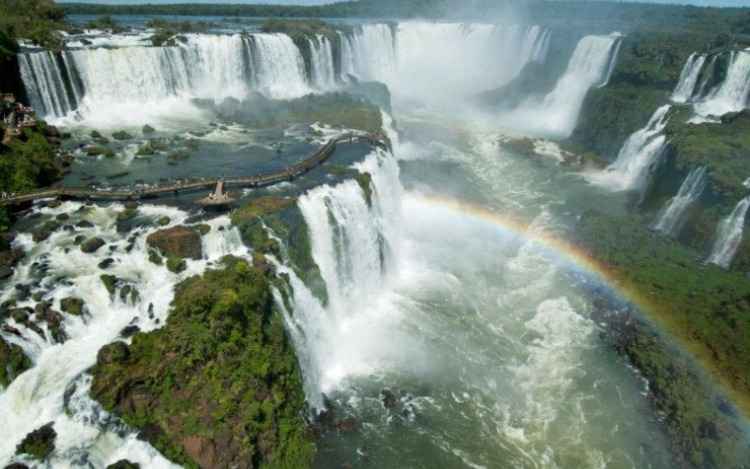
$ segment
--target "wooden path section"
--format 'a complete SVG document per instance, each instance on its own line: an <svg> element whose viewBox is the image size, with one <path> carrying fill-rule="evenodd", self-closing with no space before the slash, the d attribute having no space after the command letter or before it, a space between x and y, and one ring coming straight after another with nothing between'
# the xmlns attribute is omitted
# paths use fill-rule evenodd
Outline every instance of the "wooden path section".
<svg viewBox="0 0 750 469"><path fill-rule="evenodd" d="M3 205L14 205L45 198L104 198L133 200L131 199L146 198L171 193L176 194L180 192L201 189L212 189L217 178L145 188L136 190L91 189L87 188L72 188L68 187L46 188L13 195L0 199ZM314 166L323 162L334 150L339 141L356 138L371 144L376 144L379 139L374 137L370 134L361 134L347 133L330 139L321 149L311 156L297 164L279 171L242 178L224 178L224 185L254 187L274 184L279 182L292 180L297 176L305 173Z"/></svg>

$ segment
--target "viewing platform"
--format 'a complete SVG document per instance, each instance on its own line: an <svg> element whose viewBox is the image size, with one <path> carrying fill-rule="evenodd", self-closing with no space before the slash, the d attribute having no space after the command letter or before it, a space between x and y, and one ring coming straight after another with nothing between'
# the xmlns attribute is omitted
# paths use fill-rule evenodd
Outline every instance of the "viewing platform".
<svg viewBox="0 0 750 469"><path fill-rule="evenodd" d="M211 196L199 200L198 203L204 206L226 204L231 203L228 196L223 192L225 187L230 186L255 187L270 185L285 181L291 181L295 178L307 172L316 165L320 164L331 155L340 141L357 139L367 144L376 145L388 137L384 130L373 133L357 133L351 132L331 138L321 149L303 161L279 171L247 177L235 178L221 178L201 180L137 189L123 189L117 190L107 189L61 187L52 187L39 189L22 193L10 194L4 194L0 201L2 205L9 206L25 203L44 198L87 198L131 200L146 198L172 193L176 195L180 192L191 191L201 189L209 189L213 191L211 195L216 196L216 190L220 188L219 197L212 200Z"/></svg>

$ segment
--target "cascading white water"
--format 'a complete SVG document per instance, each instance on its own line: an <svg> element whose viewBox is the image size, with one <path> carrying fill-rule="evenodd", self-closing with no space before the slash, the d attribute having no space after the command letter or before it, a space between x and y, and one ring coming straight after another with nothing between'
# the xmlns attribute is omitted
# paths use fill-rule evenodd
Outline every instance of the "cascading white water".
<svg viewBox="0 0 750 469"><path fill-rule="evenodd" d="M501 86L516 76L527 63L546 59L550 34L549 30L536 26L526 27L452 23L403 22L397 25L394 33L390 26L382 24L361 25L353 34L342 36L341 61L343 79L350 75L366 80L376 80L386 83L397 98L440 104L453 101L467 95Z"/></svg>
<svg viewBox="0 0 750 469"><path fill-rule="evenodd" d="M657 109L646 126L632 134L625 142L619 152L616 160L602 172L591 173L587 175L589 181L612 191L636 190L642 193L648 186L650 170L654 164L658 162L664 149L666 140L662 133L668 122L668 117L671 106L665 105Z"/></svg>
<svg viewBox="0 0 750 469"><path fill-rule="evenodd" d="M702 101L695 105L695 111L702 116L720 116L727 113L739 111L747 107L750 90L750 52L745 51L733 52L727 72L726 78L718 88L712 92Z"/></svg>
<svg viewBox="0 0 750 469"><path fill-rule="evenodd" d="M383 305L391 293L388 286L398 269L401 190L398 165L392 153L379 149L355 166L359 171L371 173L371 193L370 204L357 181L349 180L335 186L323 185L301 196L298 203L309 232L313 258L318 266L327 292L327 303L323 305L289 269L294 313L286 316L303 366L307 396L313 407L321 409L321 395L340 386L345 379L385 365L395 351L388 347L389 321L383 317L389 309Z"/></svg>
<svg viewBox="0 0 750 469"><path fill-rule="evenodd" d="M322 35L318 35L313 39L308 39L311 57L311 80L313 85L321 89L331 89L335 84L335 74L333 58L332 46L328 38Z"/></svg>
<svg viewBox="0 0 750 469"><path fill-rule="evenodd" d="M98 123L108 121L107 116L138 115L163 106L167 101L177 99L184 103L190 98L206 98L218 101L228 97L243 98L250 90L258 90L274 98L288 98L300 96L310 91L306 81L302 56L290 37L282 34L255 34L248 38L239 34L226 35L189 34L187 43L172 47L147 47L138 45L118 48L90 47L65 51L62 63L67 70L63 71L51 52L37 52L21 54L20 66L25 85L32 100L39 108L40 114L49 117L62 117L77 107L81 115L95 119ZM73 97L69 96L62 76L77 77L69 84Z"/></svg>
<svg viewBox="0 0 750 469"><path fill-rule="evenodd" d="M67 93L64 80L56 60L54 52L48 51L18 54L21 75L32 106L42 113L55 117L63 116L75 108L75 103Z"/></svg>
<svg viewBox="0 0 750 469"><path fill-rule="evenodd" d="M304 62L298 49L289 36L282 34L258 34L253 36L253 56L256 72L257 88L272 97L285 99L300 96L310 91L305 79Z"/></svg>
<svg viewBox="0 0 750 469"><path fill-rule="evenodd" d="M705 97L707 90L708 85L715 72L718 59L721 54L718 54L713 56L708 66L703 74L700 85L697 90L694 94L694 100L699 100Z"/></svg>
<svg viewBox="0 0 750 469"><path fill-rule="evenodd" d="M104 345L118 339L124 327L135 325L143 332L158 328L166 320L175 285L181 278L201 273L207 265L228 254L244 254L246 250L238 241L239 235L225 216L207 222L211 229L204 239L204 260L187 262L187 270L181 275L172 274L163 266L156 266L150 262L146 236L156 228L137 228L127 233L119 233L115 228L115 219L122 206L81 208L81 203L67 202L56 208L35 208L41 219L53 219L60 213L68 214L70 227L84 219L92 222L93 226L57 230L45 241L35 243L29 233L20 233L13 246L22 247L27 253L10 281L4 284L0 297L3 302L16 296L15 284L31 284L31 294L38 293L54 310L61 311L61 299L72 296L84 300L85 310L81 317L62 313L62 327L67 338L61 344L52 340L45 322L30 316L29 320L48 333L41 337L29 327L12 319L7 321L18 333L5 328L0 333L6 341L20 346L33 362L33 367L21 374L5 389L0 391L0 466L16 460L16 445L30 432L52 421L57 434L54 451L50 457L51 467L78 467L90 463L95 467L104 467L124 457L144 467L169 468L176 467L103 411L99 405L88 397L91 379L85 372L95 363L98 350ZM141 205L136 216L153 226L161 217L169 217L171 226L184 223L188 214L172 208ZM75 243L75 238L82 235L88 238L99 236L107 244L92 254L84 253ZM119 278L116 292L111 295L99 277L106 273ZM121 286L134 286L137 296L120 295ZM30 297L18 301L17 307L34 307L36 302ZM111 258L106 269L97 265Z"/></svg>
<svg viewBox="0 0 750 469"><path fill-rule="evenodd" d="M612 57L610 61L604 81L596 88L603 88L608 85L615 68L619 56L623 41L617 41Z"/></svg>
<svg viewBox="0 0 750 469"><path fill-rule="evenodd" d="M706 59L706 54L701 54L693 53L688 59L683 69L678 83L671 96L671 100L676 103L685 103L693 96L697 82Z"/></svg>
<svg viewBox="0 0 750 469"><path fill-rule="evenodd" d="M342 79L346 80L349 74L359 79L386 82L396 68L396 41L391 27L386 24L365 24L356 27L355 33L348 35L341 35L341 57Z"/></svg>
<svg viewBox="0 0 750 469"><path fill-rule="evenodd" d="M735 207L729 216L720 222L717 228L716 236L716 240L707 261L724 268L729 268L742 239L746 215L750 204L750 195L741 200Z"/></svg>
<svg viewBox="0 0 750 469"><path fill-rule="evenodd" d="M707 168L704 166L692 170L685 179L679 189L677 195L671 198L663 210L659 214L657 221L654 225L654 229L663 233L669 236L677 236L684 223L684 216L689 208L698 200L706 186L706 176Z"/></svg>
<svg viewBox="0 0 750 469"><path fill-rule="evenodd" d="M585 36L579 41L564 73L557 82L553 91L541 98L537 96L531 97L520 104L517 109L504 116L502 120L509 126L534 133L565 138L571 134L576 125L583 101L589 89L605 79L611 63L614 59L612 49L618 38L611 36Z"/></svg>

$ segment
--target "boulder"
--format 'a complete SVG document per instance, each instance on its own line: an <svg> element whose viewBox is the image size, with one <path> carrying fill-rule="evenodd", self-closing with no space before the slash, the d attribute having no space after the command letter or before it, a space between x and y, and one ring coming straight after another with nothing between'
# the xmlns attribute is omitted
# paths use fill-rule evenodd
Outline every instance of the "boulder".
<svg viewBox="0 0 750 469"><path fill-rule="evenodd" d="M81 250L85 253L92 253L96 251L106 243L99 237L95 237L88 240L81 244Z"/></svg>
<svg viewBox="0 0 750 469"><path fill-rule="evenodd" d="M13 380L18 375L27 369L31 366L31 362L25 355L21 347L11 343L7 343L4 339L0 338L0 385L7 387Z"/></svg>
<svg viewBox="0 0 750 469"><path fill-rule="evenodd" d="M162 254L168 258L193 259L202 259L202 246L200 233L192 228L184 226L179 226L157 231L149 235L146 242L151 246L157 248Z"/></svg>
<svg viewBox="0 0 750 469"><path fill-rule="evenodd" d="M94 227L94 224L88 220L84 219L80 220L75 226L81 228L90 228Z"/></svg>
<svg viewBox="0 0 750 469"><path fill-rule="evenodd" d="M45 230L41 229L43 230L37 230L33 232L32 236L32 240L37 243L45 241L50 235L49 231Z"/></svg>
<svg viewBox="0 0 750 469"><path fill-rule="evenodd" d="M82 299L74 297L65 297L60 302L60 308L62 311L72 315L80 316L83 312L84 302Z"/></svg>
<svg viewBox="0 0 750 469"><path fill-rule="evenodd" d="M106 469L140 469L141 466L137 463L134 463L128 460L120 460L116 462L107 466Z"/></svg>
<svg viewBox="0 0 750 469"><path fill-rule="evenodd" d="M98 264L98 267L101 269L106 269L110 267L114 262L114 259L112 258L107 258Z"/></svg>
<svg viewBox="0 0 750 469"><path fill-rule="evenodd" d="M55 448L54 441L56 437L56 433L53 427L53 422L51 422L28 434L17 447L17 454L27 454L39 461L44 461Z"/></svg>
<svg viewBox="0 0 750 469"><path fill-rule="evenodd" d="M12 268L6 267L0 267L0 279L4 279L8 278L12 276L14 272Z"/></svg>
<svg viewBox="0 0 750 469"><path fill-rule="evenodd" d="M101 348L97 354L97 364L100 366L125 360L129 355L129 351L128 347L124 342L116 341Z"/></svg>
<svg viewBox="0 0 750 469"><path fill-rule="evenodd" d="M397 400L396 396L391 391L387 389L381 390L382 400L383 404L385 408L390 409L396 406Z"/></svg>

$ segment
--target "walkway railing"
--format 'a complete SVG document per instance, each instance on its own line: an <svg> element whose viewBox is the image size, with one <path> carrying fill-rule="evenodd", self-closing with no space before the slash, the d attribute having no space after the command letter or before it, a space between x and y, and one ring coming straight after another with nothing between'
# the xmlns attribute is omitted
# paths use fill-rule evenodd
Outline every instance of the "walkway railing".
<svg viewBox="0 0 750 469"><path fill-rule="evenodd" d="M101 189L62 187L54 188L44 188L31 191L4 196L0 201L4 205L14 205L39 199L55 197L88 198L136 199L170 193L175 193L203 188L213 188L216 179L203 179L203 180L137 189ZM224 178L224 185L257 187L290 180L299 175L306 172L312 167L328 158L340 141L355 138L375 144L380 139L380 133L374 134L355 133L351 132L330 139L323 147L310 157L292 166L279 171L242 178Z"/></svg>

